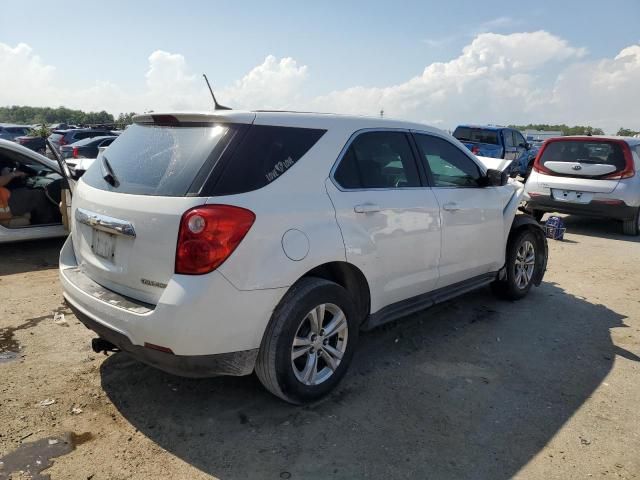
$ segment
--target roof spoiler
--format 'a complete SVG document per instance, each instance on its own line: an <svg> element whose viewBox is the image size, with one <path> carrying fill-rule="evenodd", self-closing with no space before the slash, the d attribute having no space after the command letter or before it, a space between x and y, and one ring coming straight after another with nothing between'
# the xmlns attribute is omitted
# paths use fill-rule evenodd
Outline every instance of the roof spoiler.
<svg viewBox="0 0 640 480"><path fill-rule="evenodd" d="M231 111L221 111L217 112L151 112L134 116L132 120L135 124L144 125L167 126L169 127L206 126L216 123L236 123L249 124L253 123L255 116L255 112Z"/></svg>

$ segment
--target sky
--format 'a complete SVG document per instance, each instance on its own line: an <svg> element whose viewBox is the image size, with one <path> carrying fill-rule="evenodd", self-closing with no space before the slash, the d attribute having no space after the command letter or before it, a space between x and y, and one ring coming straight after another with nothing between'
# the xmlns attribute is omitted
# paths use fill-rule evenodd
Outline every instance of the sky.
<svg viewBox="0 0 640 480"><path fill-rule="evenodd" d="M97 2L68 0L60 4L31 0L27 8L18 2L4 3L0 9L0 105L60 106L109 112L207 110L212 104L200 74L207 73L220 103L239 109L270 108L375 115L384 110L386 116L418 121L449 130L460 123L526 124L531 123L590 124L613 134L620 126L640 130L640 0L503 2L493 1L327 1L323 2L183 1L146 0Z"/></svg>

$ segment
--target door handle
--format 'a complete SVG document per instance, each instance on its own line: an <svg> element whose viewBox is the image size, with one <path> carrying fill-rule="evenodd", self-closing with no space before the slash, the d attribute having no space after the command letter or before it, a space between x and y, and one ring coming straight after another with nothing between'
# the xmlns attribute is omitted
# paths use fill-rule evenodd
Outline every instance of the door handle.
<svg viewBox="0 0 640 480"><path fill-rule="evenodd" d="M444 204L442 208L446 211L456 211L460 210L460 209L457 203L453 202L445 204Z"/></svg>
<svg viewBox="0 0 640 480"><path fill-rule="evenodd" d="M381 209L378 205L369 203L365 203L365 204L356 205L353 210L357 213L370 213L379 212Z"/></svg>

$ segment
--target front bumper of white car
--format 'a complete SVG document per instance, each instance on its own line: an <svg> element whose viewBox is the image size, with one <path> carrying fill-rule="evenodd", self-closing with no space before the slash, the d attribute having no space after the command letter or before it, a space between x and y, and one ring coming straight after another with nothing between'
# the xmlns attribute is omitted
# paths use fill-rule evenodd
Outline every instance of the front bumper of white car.
<svg viewBox="0 0 640 480"><path fill-rule="evenodd" d="M80 321L99 336L142 361L167 372L187 377L204 377L220 375L244 375L252 372L263 334L273 311L286 289L275 289L242 291L237 289L217 271L201 276L174 275L164 290L157 305L149 305L121 295L99 285L83 273L82 266L77 263L70 236L65 243L60 255L60 278L65 299Z"/></svg>

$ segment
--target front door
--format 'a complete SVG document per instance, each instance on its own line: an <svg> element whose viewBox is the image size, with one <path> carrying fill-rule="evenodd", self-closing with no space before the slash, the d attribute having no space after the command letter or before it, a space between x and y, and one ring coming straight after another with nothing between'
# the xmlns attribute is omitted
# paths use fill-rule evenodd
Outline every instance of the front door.
<svg viewBox="0 0 640 480"><path fill-rule="evenodd" d="M440 255L440 230L439 207L432 189L422 186L408 132L383 130L362 132L353 140L335 169L332 178L326 181L327 190L336 210L336 217L344 239L347 260L362 270L369 282L372 295L371 313L387 305L427 292L435 288L438 277L438 263Z"/></svg>
<svg viewBox="0 0 640 480"><path fill-rule="evenodd" d="M442 241L438 288L447 286L486 273L499 270L504 262L504 247L503 208L512 193L502 187L481 187L482 170L468 155L443 137L427 134L415 133L416 142L420 151L421 158L428 173L433 190L441 209Z"/></svg>

